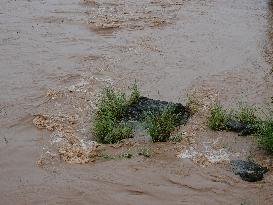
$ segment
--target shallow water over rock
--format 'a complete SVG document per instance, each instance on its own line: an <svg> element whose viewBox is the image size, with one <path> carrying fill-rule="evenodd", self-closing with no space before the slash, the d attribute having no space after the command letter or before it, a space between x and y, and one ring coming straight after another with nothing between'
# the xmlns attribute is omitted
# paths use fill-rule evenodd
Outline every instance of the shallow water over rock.
<svg viewBox="0 0 273 205"><path fill-rule="evenodd" d="M260 181L263 179L263 175L270 170L257 164L253 162L249 161L237 160L232 160L231 163L232 169L235 174L240 176L242 180L250 182L255 182Z"/></svg>

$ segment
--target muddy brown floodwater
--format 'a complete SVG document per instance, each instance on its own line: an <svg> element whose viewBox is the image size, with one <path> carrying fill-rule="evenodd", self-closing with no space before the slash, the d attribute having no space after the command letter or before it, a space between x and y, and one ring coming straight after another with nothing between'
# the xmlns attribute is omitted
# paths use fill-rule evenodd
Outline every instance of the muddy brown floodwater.
<svg viewBox="0 0 273 205"><path fill-rule="evenodd" d="M143 204L207 204L212 205L226 204L273 205L273 175L271 170L262 182L254 183L245 182L231 172L226 162L232 158L247 158L250 154L261 163L272 167L272 157L266 155L260 150L252 139L239 137L235 133L211 132L205 125L205 113L211 101L219 100L228 105L239 100L244 100L250 103L265 105L269 102L272 94L272 79L270 72L273 54L272 44L272 2L268 0L143 0L137 1L129 0L1 0L0 5L0 196L0 205L39 204ZM202 108L200 112L193 116L182 130L186 139L177 144L167 143L151 145L153 152L152 157L145 159L139 156L131 159L111 160L100 160L84 164L66 163L60 159L58 154L51 154L53 130L61 131L66 130L63 134L77 135L85 140L93 138L89 129L99 89L108 84L121 88L126 88L136 79L143 95L158 99L185 103L187 93L195 93L201 100ZM70 162L74 160L63 151L63 158ZM47 129L37 129L32 122L35 114L36 126ZM55 125L48 125L51 118ZM190 155L194 157L185 160Z"/></svg>

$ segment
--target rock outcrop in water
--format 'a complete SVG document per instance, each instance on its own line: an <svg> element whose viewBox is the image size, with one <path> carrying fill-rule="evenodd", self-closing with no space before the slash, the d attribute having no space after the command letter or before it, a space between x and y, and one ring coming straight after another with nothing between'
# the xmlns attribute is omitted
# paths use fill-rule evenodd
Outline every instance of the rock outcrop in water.
<svg viewBox="0 0 273 205"><path fill-rule="evenodd" d="M230 131L238 132L240 136L241 135L244 136L249 135L255 133L255 128L253 126L240 122L236 120L230 119L232 120L228 120L225 124L225 127Z"/></svg>
<svg viewBox="0 0 273 205"><path fill-rule="evenodd" d="M246 181L251 182L261 181L263 179L263 175L267 172L268 172L268 169L259 165L255 163L250 161L236 160L232 160L231 162L231 166L233 171L235 174L240 176L242 180Z"/></svg>
<svg viewBox="0 0 273 205"><path fill-rule="evenodd" d="M175 103L164 101L156 100L145 97L140 97L138 101L138 102L135 103L129 106L129 107L124 118L124 120L140 121L140 122L144 120L146 112L147 113L159 113L160 111L168 106L173 106L174 108L174 114L178 114L178 119L176 123L176 126L186 123L190 115L190 113L188 109L180 103Z"/></svg>

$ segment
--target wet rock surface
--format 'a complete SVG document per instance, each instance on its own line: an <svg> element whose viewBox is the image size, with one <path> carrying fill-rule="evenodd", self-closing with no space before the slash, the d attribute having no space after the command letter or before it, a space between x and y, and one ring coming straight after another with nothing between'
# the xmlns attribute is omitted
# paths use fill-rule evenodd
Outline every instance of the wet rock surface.
<svg viewBox="0 0 273 205"><path fill-rule="evenodd" d="M233 171L235 174L240 176L242 180L246 181L251 182L261 181L263 179L263 175L267 172L268 172L268 169L259 165L255 163L250 161L236 160L232 160L231 162L231 166Z"/></svg>
<svg viewBox="0 0 273 205"><path fill-rule="evenodd" d="M255 132L255 128L251 125L246 124L235 120L228 120L225 124L226 128L230 131L238 132L240 136L241 135L244 136L252 134Z"/></svg>
<svg viewBox="0 0 273 205"><path fill-rule="evenodd" d="M133 104L128 108L127 113L125 117L125 120L139 121L143 121L145 117L145 114L150 112L155 114L160 112L163 109L169 106L173 106L174 108L174 114L178 114L178 119L176 123L176 126L186 123L190 115L188 109L180 103L175 103L151 99L147 97L140 97L138 102L134 104Z"/></svg>

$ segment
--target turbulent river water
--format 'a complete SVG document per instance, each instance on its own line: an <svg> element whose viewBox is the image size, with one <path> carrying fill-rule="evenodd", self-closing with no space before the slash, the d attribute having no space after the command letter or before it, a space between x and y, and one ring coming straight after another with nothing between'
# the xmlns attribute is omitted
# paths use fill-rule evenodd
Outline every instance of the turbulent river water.
<svg viewBox="0 0 273 205"><path fill-rule="evenodd" d="M82 165L60 163L56 168L42 169L35 164L38 159L50 133L39 130L32 125L33 115L37 113L41 106L49 112L50 106L45 106L44 96L49 89L59 89L83 87L86 79L93 79L93 89L97 90L107 81L119 87L128 87L135 79L139 83L142 93L153 98L178 102L184 102L188 90L195 86L210 87L218 90L224 103L230 103L242 98L252 103L265 104L270 101L272 93L272 82L270 74L272 59L272 2L268 0L131 0L92 1L65 0L1 0L0 5L0 196L0 204L153 204L253 204L269 205L273 204L273 179L271 171L262 182L253 184L242 181L228 170L220 166L201 167L189 161L185 161L175 158L175 153L171 151L165 155L160 155L150 160L142 160L138 159L111 161Z"/></svg>

